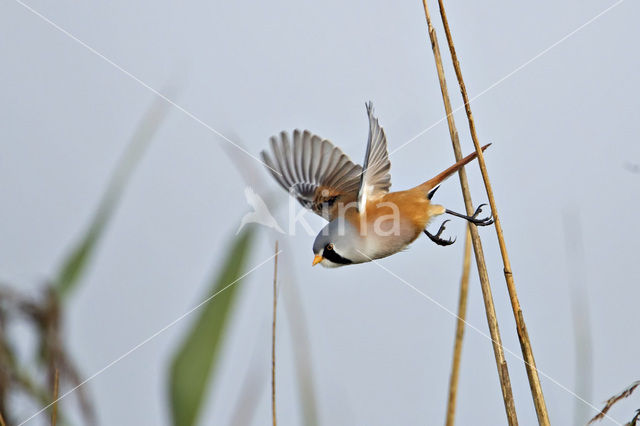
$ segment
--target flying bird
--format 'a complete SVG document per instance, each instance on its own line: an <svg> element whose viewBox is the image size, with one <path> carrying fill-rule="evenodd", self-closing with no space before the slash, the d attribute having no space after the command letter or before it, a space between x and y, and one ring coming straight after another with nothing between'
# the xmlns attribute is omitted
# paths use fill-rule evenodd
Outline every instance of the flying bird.
<svg viewBox="0 0 640 426"><path fill-rule="evenodd" d="M448 219L444 221L436 234L432 234L425 228L434 216L449 214L462 218L478 226L485 226L493 223L492 217L478 218L484 204L479 206L471 217L430 202L441 182L477 157L475 151L431 179L413 188L403 191L389 192L391 185L390 164L385 133L374 114L372 102L367 102L366 107L369 123L369 134L363 167L354 163L343 152L329 141L307 131L294 130L291 144L288 132L270 138L271 155L264 150L261 154L265 164L276 181L305 207L329 221L316 237L313 246L313 266L319 263L326 267L334 267L362 263L392 255L404 249L424 232L437 245L451 245L455 240L441 238Z"/></svg>

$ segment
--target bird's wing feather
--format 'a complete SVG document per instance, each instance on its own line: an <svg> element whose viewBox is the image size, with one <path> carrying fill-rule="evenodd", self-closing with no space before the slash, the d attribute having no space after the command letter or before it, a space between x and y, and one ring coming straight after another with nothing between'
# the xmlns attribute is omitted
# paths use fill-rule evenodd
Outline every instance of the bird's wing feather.
<svg viewBox="0 0 640 426"><path fill-rule="evenodd" d="M370 101L366 105L369 121L369 134L362 175L360 181L358 196L358 210L362 212L368 200L378 198L389 192L391 184L390 167L390 161L388 155L386 136L383 129L379 124L378 120L373 114L373 106Z"/></svg>
<svg viewBox="0 0 640 426"><path fill-rule="evenodd" d="M362 167L352 162L347 155L329 141L307 131L294 130L293 135L293 146L291 146L289 133L281 132L279 136L274 136L270 139L272 155L264 151L260 153L271 174L281 186L296 198L303 206L328 219L332 219L325 210L323 214L322 204L327 198L331 198L337 195L352 194L354 199L360 184L360 176L362 172Z"/></svg>

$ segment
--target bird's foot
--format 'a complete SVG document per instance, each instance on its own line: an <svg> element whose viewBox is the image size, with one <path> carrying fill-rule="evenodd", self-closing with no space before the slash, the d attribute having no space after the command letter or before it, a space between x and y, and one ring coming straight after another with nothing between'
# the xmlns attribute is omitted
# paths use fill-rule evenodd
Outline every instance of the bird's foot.
<svg viewBox="0 0 640 426"><path fill-rule="evenodd" d="M455 241L455 237L453 240L449 239L445 239L441 238L441 235L446 228L446 223L450 220L445 220L441 225L438 231L435 235L429 233L427 229L423 230L424 233L435 243L442 246L447 246L453 244Z"/></svg>
<svg viewBox="0 0 640 426"><path fill-rule="evenodd" d="M483 206L485 206L488 204L480 204L472 216L465 215L446 209L446 213L462 218L478 226L486 226L490 225L494 223L494 221L491 214L485 218L478 218L478 217L482 211Z"/></svg>

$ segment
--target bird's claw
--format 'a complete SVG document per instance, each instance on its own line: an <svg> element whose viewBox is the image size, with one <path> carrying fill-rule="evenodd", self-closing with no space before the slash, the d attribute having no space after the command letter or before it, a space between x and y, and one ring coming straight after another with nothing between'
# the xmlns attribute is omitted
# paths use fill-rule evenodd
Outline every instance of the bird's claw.
<svg viewBox="0 0 640 426"><path fill-rule="evenodd" d="M423 232L435 243L442 246L447 246L452 244L456 241L455 237L452 241L452 239L445 239L441 238L441 236L443 232L446 228L446 223L450 220L445 220L441 225L437 233L434 235L430 233L425 229Z"/></svg>
<svg viewBox="0 0 640 426"><path fill-rule="evenodd" d="M493 224L494 222L492 215L492 214L488 217L479 219L478 217L482 211L483 206L487 206L486 202L485 204L480 204L477 208L474 213L468 220L478 226L487 226Z"/></svg>

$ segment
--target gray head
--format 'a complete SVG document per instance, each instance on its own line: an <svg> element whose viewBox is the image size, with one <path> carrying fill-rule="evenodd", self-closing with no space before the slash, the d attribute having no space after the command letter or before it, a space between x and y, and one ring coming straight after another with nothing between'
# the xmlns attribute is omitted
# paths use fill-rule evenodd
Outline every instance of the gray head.
<svg viewBox="0 0 640 426"><path fill-rule="evenodd" d="M313 265L320 263L326 267L337 267L357 263L361 263L368 260L358 248L362 240L357 230L342 218L338 218L327 224L319 233L316 238L313 245L313 251L315 255Z"/></svg>

